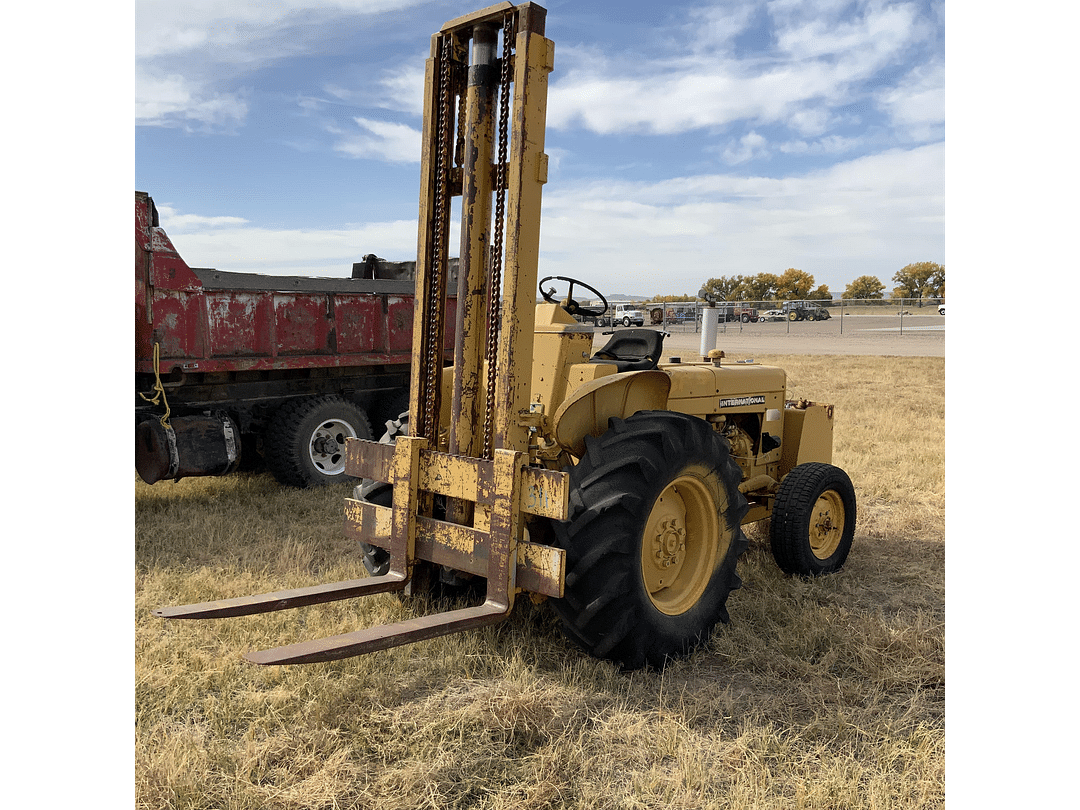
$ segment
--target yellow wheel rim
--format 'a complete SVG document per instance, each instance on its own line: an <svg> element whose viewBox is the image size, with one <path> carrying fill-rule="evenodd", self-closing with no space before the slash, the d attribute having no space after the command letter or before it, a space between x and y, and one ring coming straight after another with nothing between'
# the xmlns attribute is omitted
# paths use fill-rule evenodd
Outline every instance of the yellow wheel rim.
<svg viewBox="0 0 1080 810"><path fill-rule="evenodd" d="M840 545L847 515L840 494L834 490L828 490L819 497L814 505L809 528L809 537L811 549L817 559L825 560L832 556Z"/></svg>
<svg viewBox="0 0 1080 810"><path fill-rule="evenodd" d="M641 563L644 582L651 601L658 610L669 615L679 615L693 607L704 593L719 559L726 555L728 539L721 543L720 534L719 510L713 495L714 488L699 476L685 475L676 479L665 488L655 502L645 525L641 550Z"/></svg>

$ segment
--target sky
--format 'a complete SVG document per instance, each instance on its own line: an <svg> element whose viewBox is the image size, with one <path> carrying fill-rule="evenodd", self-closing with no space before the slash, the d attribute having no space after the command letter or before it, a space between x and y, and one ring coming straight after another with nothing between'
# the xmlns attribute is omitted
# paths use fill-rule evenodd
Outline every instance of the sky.
<svg viewBox="0 0 1080 810"><path fill-rule="evenodd" d="M550 75L546 143L551 165L543 199L539 274L577 277L606 293L641 295L695 293L707 278L801 269L838 296L858 276L874 275L891 291L893 274L911 262L945 260L944 2L863 1L676 2L548 0L547 35L555 44L555 71ZM431 35L445 22L485 4L404 0L237 2L136 0L135 185L155 198L164 228L189 265L232 271L348 277L352 263L370 252L391 260L415 259L423 72Z"/></svg>

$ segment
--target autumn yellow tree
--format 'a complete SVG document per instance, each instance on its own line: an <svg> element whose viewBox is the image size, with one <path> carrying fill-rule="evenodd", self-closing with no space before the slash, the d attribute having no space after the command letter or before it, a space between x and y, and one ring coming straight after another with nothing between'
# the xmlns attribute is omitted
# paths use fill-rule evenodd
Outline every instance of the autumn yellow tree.
<svg viewBox="0 0 1080 810"><path fill-rule="evenodd" d="M885 286L876 276L864 275L859 277L849 284L840 297L844 299L883 299Z"/></svg>
<svg viewBox="0 0 1080 810"><path fill-rule="evenodd" d="M738 300L753 301L770 301L775 300L777 286L780 278L775 274L762 272L746 278L736 292Z"/></svg>
<svg viewBox="0 0 1080 810"><path fill-rule="evenodd" d="M690 302L699 300L694 296L685 294L679 295L669 294L667 295L656 295L650 298L649 302L665 303L680 302Z"/></svg>
<svg viewBox="0 0 1080 810"><path fill-rule="evenodd" d="M945 294L945 269L943 265L931 262L920 262L906 265L893 276L893 280L897 284L892 293L892 298L943 298Z"/></svg>
<svg viewBox="0 0 1080 810"><path fill-rule="evenodd" d="M743 284L745 280L743 276L738 276L728 277L710 278L703 284L702 289L707 295L711 295L718 300L735 300L736 291Z"/></svg>
<svg viewBox="0 0 1080 810"><path fill-rule="evenodd" d="M795 268L788 268L779 277L776 287L776 300L795 300L808 299L814 284L814 277L810 274Z"/></svg>

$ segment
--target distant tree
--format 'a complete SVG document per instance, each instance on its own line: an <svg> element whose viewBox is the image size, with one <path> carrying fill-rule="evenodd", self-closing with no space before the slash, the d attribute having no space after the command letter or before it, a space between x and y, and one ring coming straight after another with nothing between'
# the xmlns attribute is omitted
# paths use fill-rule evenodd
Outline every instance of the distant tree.
<svg viewBox="0 0 1080 810"><path fill-rule="evenodd" d="M750 277L745 278L740 286L735 292L736 300L753 301L771 301L776 299L776 289L780 278L774 274L762 272Z"/></svg>
<svg viewBox="0 0 1080 810"><path fill-rule="evenodd" d="M734 296L736 291L744 281L743 276L735 276L730 278L726 277L712 278L708 279L702 286L703 290L719 300L735 300Z"/></svg>
<svg viewBox="0 0 1080 810"><path fill-rule="evenodd" d="M846 299L883 299L885 286L877 277L867 275L863 275L856 279L848 285L841 298Z"/></svg>
<svg viewBox="0 0 1080 810"><path fill-rule="evenodd" d="M819 285L816 289L807 294L806 298L809 300L832 300L832 295L827 285Z"/></svg>
<svg viewBox="0 0 1080 810"><path fill-rule="evenodd" d="M795 268L789 268L780 275L776 288L776 296L778 300L793 300L808 299L814 284L814 277L810 274Z"/></svg>
<svg viewBox="0 0 1080 810"><path fill-rule="evenodd" d="M670 295L657 295L649 299L650 302L664 303L673 302L688 302L698 300L696 296L692 296L684 294L680 295L668 294Z"/></svg>
<svg viewBox="0 0 1080 810"><path fill-rule="evenodd" d="M939 270L934 272L931 276L930 280L932 287L931 293L932 297L945 298L945 270L943 265L939 265Z"/></svg>
<svg viewBox="0 0 1080 810"><path fill-rule="evenodd" d="M943 265L931 262L919 262L905 266L894 275L892 280L897 284L892 293L892 298L944 298L945 276L945 269Z"/></svg>

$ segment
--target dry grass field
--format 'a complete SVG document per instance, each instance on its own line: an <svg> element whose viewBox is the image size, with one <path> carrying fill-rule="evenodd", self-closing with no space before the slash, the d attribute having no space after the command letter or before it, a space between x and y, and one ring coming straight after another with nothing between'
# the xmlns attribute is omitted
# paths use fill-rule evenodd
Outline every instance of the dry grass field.
<svg viewBox="0 0 1080 810"><path fill-rule="evenodd" d="M835 462L849 472L860 500L855 545L843 572L814 582L784 577L772 561L761 526L750 528L751 546L739 564L744 586L728 600L732 620L696 655L660 671L625 672L585 656L562 638L548 611L525 600L500 626L329 664L263 668L243 662L240 653L398 619L423 608L386 595L263 616L200 622L166 622L150 615L152 608L362 576L359 553L341 538L342 502L349 486L304 492L279 488L267 474L144 485L136 481L136 723L135 776L139 808L380 808L844 808L905 809L944 807L945 365L944 357L757 356L789 370L789 395L836 403Z"/></svg>

